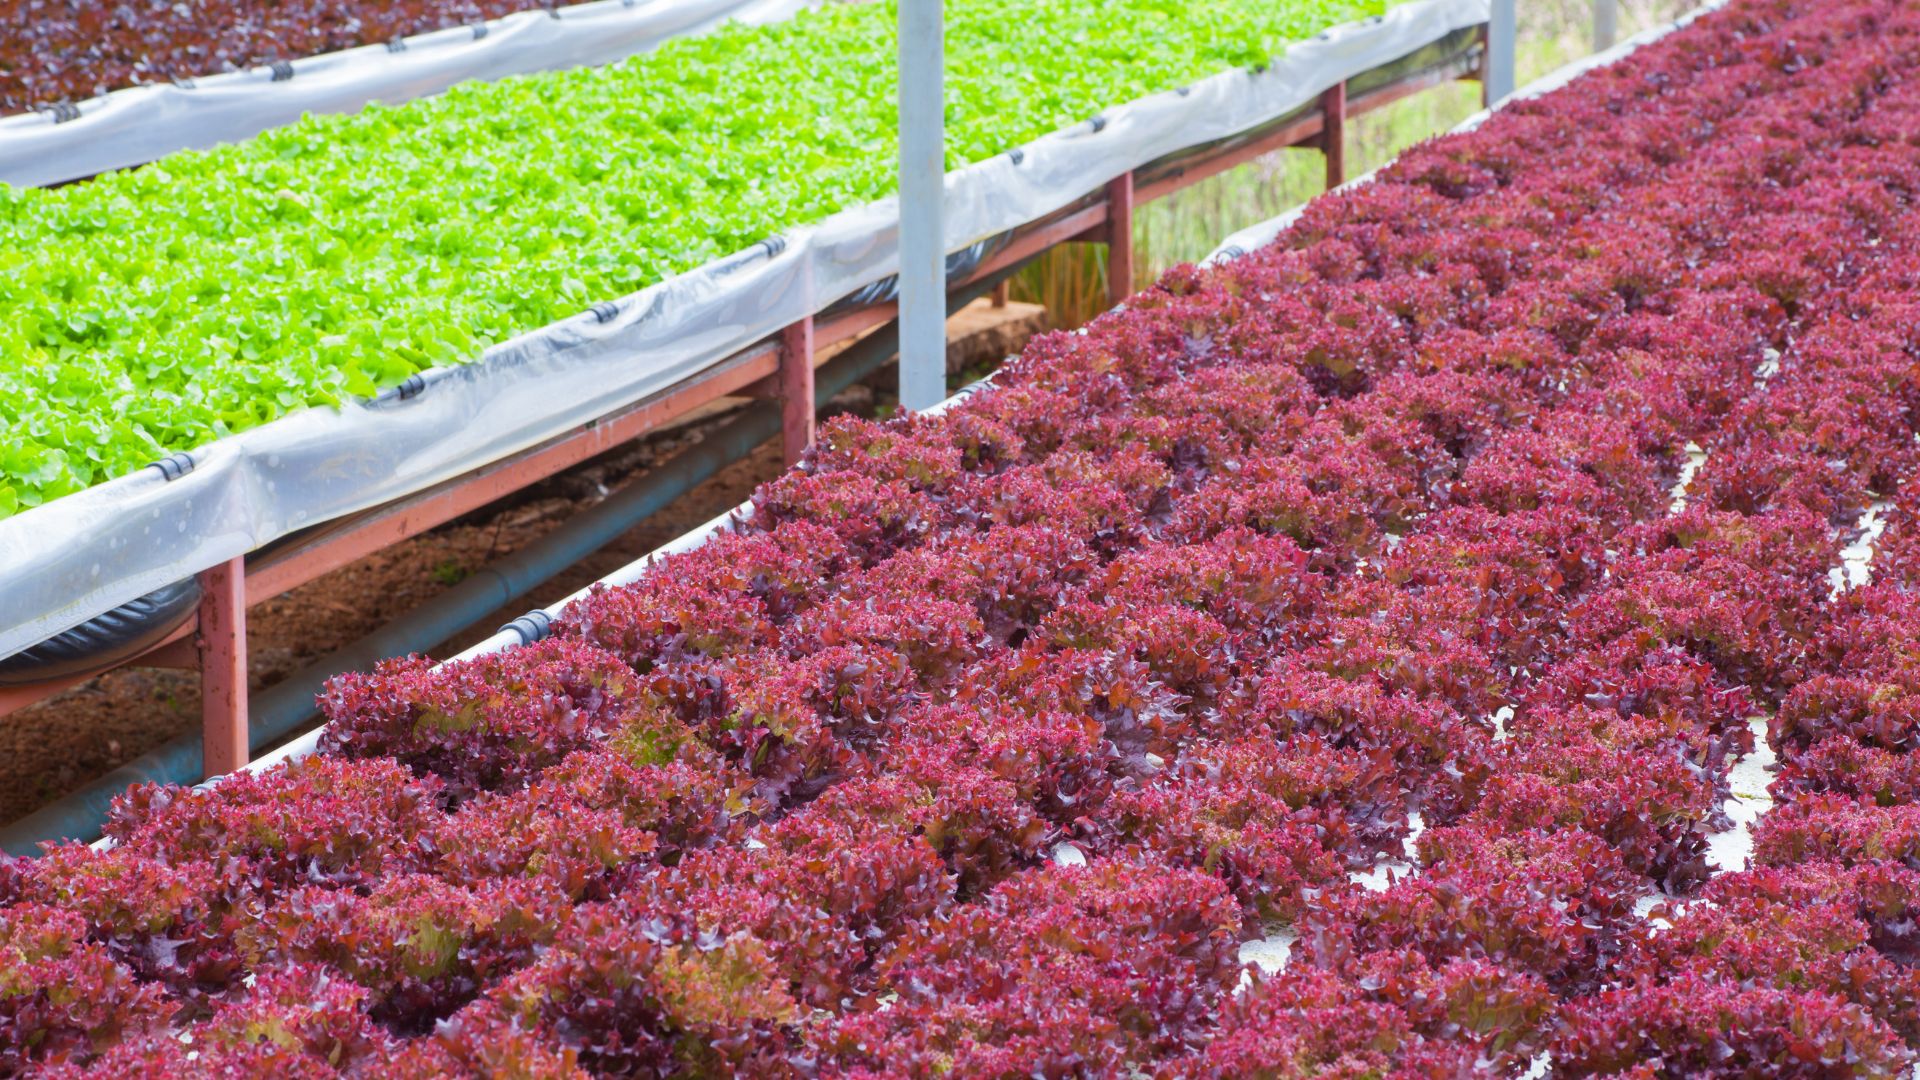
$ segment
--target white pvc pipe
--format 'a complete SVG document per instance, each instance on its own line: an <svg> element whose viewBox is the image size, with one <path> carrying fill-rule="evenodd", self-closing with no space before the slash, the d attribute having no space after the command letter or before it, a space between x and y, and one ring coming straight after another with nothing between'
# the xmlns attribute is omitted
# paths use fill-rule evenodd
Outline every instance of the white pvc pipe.
<svg viewBox="0 0 1920 1080"><path fill-rule="evenodd" d="M903 408L923 409L945 398L946 353L945 260L943 218L944 170L944 53L942 0L900 0L898 27L899 90L900 320L899 398Z"/></svg>

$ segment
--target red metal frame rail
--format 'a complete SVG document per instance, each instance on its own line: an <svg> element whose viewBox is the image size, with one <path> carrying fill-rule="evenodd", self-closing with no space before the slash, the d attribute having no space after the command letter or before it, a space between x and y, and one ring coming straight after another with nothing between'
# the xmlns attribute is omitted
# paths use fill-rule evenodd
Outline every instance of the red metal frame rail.
<svg viewBox="0 0 1920 1080"><path fill-rule="evenodd" d="M246 609L385 548L411 538L649 432L725 396L780 399L786 462L795 462L814 438L814 369L820 351L894 320L898 304L889 302L820 320L810 317L784 329L777 338L731 358L677 385L554 439L404 499L318 527L293 544L274 547L201 571L202 598L198 611L158 645L118 666L174 667L201 670L203 760L207 775L230 773L248 761ZM956 290L1068 242L1106 243L1109 300L1116 305L1131 295L1135 269L1132 230L1134 208L1276 150L1298 146L1324 152L1328 189L1345 182L1344 121L1427 89L1461 79L1485 82L1485 28L1478 48L1466 62L1456 61L1415 72L1349 99L1345 82L1326 90L1312 110L1258 137L1188 161L1169 174L1137 186L1131 172L1112 179L1091 203L1019 235L962 281L949 283ZM95 673L0 689L0 716L28 707L100 674Z"/></svg>

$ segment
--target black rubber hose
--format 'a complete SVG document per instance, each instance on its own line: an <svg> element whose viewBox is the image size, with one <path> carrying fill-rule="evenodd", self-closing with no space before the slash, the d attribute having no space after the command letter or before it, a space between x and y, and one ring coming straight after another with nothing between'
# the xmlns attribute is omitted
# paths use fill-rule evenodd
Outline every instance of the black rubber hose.
<svg viewBox="0 0 1920 1080"><path fill-rule="evenodd" d="M94 674L119 665L156 646L195 610L202 594L196 578L188 578L158 589L0 660L0 686L13 686Z"/></svg>

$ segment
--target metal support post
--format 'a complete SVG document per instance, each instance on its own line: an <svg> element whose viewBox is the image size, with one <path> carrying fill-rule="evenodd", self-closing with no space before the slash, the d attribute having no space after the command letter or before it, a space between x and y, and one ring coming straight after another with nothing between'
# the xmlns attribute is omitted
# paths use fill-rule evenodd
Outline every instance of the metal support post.
<svg viewBox="0 0 1920 1080"><path fill-rule="evenodd" d="M1617 0L1592 0L1592 47L1595 52L1603 51L1613 46L1617 38L1618 28L1618 9Z"/></svg>
<svg viewBox="0 0 1920 1080"><path fill-rule="evenodd" d="M1490 107L1497 104L1513 93L1516 86L1516 0L1493 0L1488 28L1483 95L1484 103Z"/></svg>
<svg viewBox="0 0 1920 1080"><path fill-rule="evenodd" d="M899 399L905 409L925 409L946 398L945 265L943 214L944 176L944 64L942 0L900 0L898 22L899 44L900 340Z"/></svg>
<svg viewBox="0 0 1920 1080"><path fill-rule="evenodd" d="M810 315L784 329L781 334L781 352L778 376L779 394L782 405L782 441L785 464L790 467L797 463L815 436L814 320Z"/></svg>
<svg viewBox="0 0 1920 1080"><path fill-rule="evenodd" d="M246 763L249 755L245 572L244 557L238 557L200 573L201 595L196 642L200 658L203 732L203 771L208 777L231 773Z"/></svg>
<svg viewBox="0 0 1920 1080"><path fill-rule="evenodd" d="M1320 138L1325 162L1325 188L1330 191L1345 182L1345 140L1344 123L1346 112L1346 83L1342 81L1324 91L1321 98L1323 124Z"/></svg>
<svg viewBox="0 0 1920 1080"><path fill-rule="evenodd" d="M1130 170L1110 181L1106 189L1108 217L1106 229L1108 246L1107 267L1108 301L1110 305L1119 305L1132 295L1135 272L1133 242L1133 212L1135 197L1133 174Z"/></svg>

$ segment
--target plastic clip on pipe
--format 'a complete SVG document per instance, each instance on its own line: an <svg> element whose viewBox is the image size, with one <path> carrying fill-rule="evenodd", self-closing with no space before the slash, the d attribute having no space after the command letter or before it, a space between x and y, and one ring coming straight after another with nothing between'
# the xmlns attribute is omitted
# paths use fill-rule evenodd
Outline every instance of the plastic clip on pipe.
<svg viewBox="0 0 1920 1080"><path fill-rule="evenodd" d="M514 619L499 628L499 632L511 632L519 635L523 644L532 644L544 640L552 631L552 616L543 609L534 609Z"/></svg>
<svg viewBox="0 0 1920 1080"><path fill-rule="evenodd" d="M149 464L145 467L157 470L167 482L174 481L192 472L197 463L189 451L178 451Z"/></svg>

